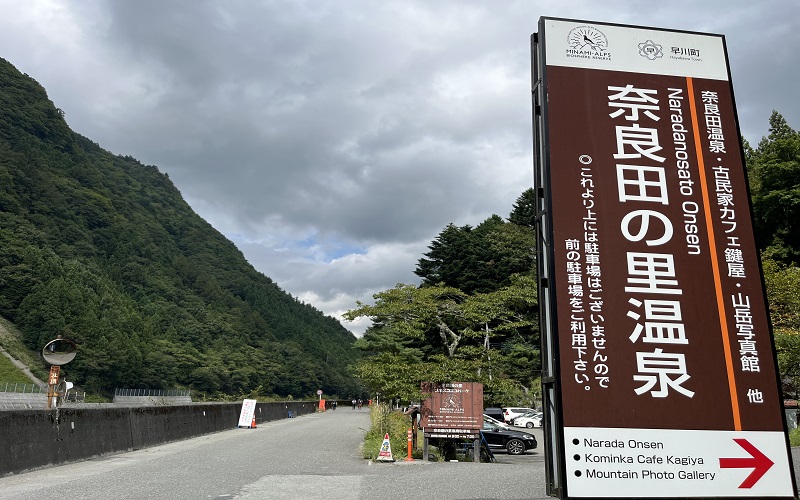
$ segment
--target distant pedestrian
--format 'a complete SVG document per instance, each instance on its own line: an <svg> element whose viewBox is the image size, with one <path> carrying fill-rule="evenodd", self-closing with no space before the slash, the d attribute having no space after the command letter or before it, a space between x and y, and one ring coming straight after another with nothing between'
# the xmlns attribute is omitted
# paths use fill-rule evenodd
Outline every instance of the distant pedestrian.
<svg viewBox="0 0 800 500"><path fill-rule="evenodd" d="M356 409L357 401L358 400L354 399L352 401L352 407L354 411Z"/></svg>
<svg viewBox="0 0 800 500"><path fill-rule="evenodd" d="M358 402L358 409L361 409L363 404L362 398L361 400L359 397Z"/></svg>

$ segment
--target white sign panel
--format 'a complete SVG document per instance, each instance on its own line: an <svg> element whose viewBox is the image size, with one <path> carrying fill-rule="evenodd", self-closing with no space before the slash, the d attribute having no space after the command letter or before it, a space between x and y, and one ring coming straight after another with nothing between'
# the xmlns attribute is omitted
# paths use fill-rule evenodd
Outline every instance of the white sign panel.
<svg viewBox="0 0 800 500"><path fill-rule="evenodd" d="M791 478L785 473L790 467L785 451L785 438L783 432L751 432L594 428L566 428L565 440L570 497L602 497L611 498L648 496L663 497L754 497L787 496L792 490Z"/></svg>
<svg viewBox="0 0 800 500"><path fill-rule="evenodd" d="M250 427L252 423L254 416L255 409L257 400L253 399L244 399L241 411L239 420L238 427Z"/></svg>
<svg viewBox="0 0 800 500"><path fill-rule="evenodd" d="M563 21L550 19L545 21L547 37L547 65L665 75L724 80L729 79L722 37L671 31L644 29L634 29L627 27Z"/></svg>

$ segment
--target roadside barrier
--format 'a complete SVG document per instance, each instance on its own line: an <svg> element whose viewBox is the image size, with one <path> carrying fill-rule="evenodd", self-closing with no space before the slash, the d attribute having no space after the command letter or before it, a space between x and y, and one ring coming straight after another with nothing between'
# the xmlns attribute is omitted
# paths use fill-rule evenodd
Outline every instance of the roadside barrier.
<svg viewBox="0 0 800 500"><path fill-rule="evenodd" d="M3 445L3 458L0 462L0 477L29 470L83 460L109 454L136 450L211 433L232 429L238 418L243 403L197 403L189 405L136 407L119 407L109 406L98 408L76 407L64 407L56 409L9 410L0 412L0 441ZM315 413L317 401L257 402L255 411L262 423L287 418L288 414L301 415Z"/></svg>

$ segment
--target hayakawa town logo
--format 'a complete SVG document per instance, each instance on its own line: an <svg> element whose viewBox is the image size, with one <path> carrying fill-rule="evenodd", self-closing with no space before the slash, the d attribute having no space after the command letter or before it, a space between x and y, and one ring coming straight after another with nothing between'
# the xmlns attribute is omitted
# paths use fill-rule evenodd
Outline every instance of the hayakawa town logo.
<svg viewBox="0 0 800 500"><path fill-rule="evenodd" d="M662 46L653 42L652 40L648 40L645 42L638 44L639 50L639 54L643 57L645 57L650 60L654 60L663 56Z"/></svg>

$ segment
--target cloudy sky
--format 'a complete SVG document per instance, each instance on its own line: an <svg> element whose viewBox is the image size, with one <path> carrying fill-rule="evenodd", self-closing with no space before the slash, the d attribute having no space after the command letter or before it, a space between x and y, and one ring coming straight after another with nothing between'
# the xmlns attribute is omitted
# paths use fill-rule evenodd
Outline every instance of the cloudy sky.
<svg viewBox="0 0 800 500"><path fill-rule="evenodd" d="M742 133L754 145L766 134L772 109L780 111L794 129L800 128L800 11L796 0L724 0L651 2L628 0L528 0L524 1L378 0L0 0L0 55L41 83L72 128L115 154L130 155L167 173L196 212L238 245L250 262L291 294L335 317L400 282L419 283L412 271L428 245L448 223L477 225L493 213L507 217L515 200L532 183L529 39L542 15L725 34ZM359 335L366 323L343 323Z"/></svg>

